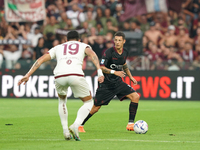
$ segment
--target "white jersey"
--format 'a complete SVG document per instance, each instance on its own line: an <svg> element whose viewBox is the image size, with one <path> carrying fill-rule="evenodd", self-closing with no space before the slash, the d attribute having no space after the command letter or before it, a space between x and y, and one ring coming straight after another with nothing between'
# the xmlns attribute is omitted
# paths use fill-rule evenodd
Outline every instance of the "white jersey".
<svg viewBox="0 0 200 150"><path fill-rule="evenodd" d="M57 59L57 64L54 70L54 76L71 75L84 75L84 73L82 69L83 60L85 56L85 49L88 47L92 49L91 46L88 45L84 43L76 41L69 41L62 44L56 46L50 49L49 52L51 59Z"/></svg>

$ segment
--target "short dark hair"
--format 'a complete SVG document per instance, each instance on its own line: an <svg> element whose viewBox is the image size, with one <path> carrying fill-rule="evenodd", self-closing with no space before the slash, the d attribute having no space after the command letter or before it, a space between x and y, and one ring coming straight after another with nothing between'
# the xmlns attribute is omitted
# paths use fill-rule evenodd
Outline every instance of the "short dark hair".
<svg viewBox="0 0 200 150"><path fill-rule="evenodd" d="M122 36L123 39L125 39L125 34L123 32L119 31L115 33L114 37L117 36Z"/></svg>
<svg viewBox="0 0 200 150"><path fill-rule="evenodd" d="M10 26L15 30L18 30L18 27L15 25Z"/></svg>
<svg viewBox="0 0 200 150"><path fill-rule="evenodd" d="M178 20L185 20L181 17L178 17Z"/></svg>
<svg viewBox="0 0 200 150"><path fill-rule="evenodd" d="M108 22L112 22L111 19L108 19L107 18L106 23Z"/></svg>
<svg viewBox="0 0 200 150"><path fill-rule="evenodd" d="M138 26L140 26L141 25L139 21L136 20L131 22L134 23Z"/></svg>
<svg viewBox="0 0 200 150"><path fill-rule="evenodd" d="M74 30L70 31L69 31L67 35L67 40L70 41L68 40L72 40L76 39L78 41L80 38L80 36L78 32Z"/></svg>

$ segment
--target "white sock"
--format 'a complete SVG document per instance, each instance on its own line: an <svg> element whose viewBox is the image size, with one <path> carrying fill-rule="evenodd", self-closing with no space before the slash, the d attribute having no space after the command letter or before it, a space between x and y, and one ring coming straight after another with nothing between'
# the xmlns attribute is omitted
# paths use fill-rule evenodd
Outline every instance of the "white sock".
<svg viewBox="0 0 200 150"><path fill-rule="evenodd" d="M66 105L67 99L67 95L65 99L62 99L58 97L59 102L58 106L58 110L61 121L61 122L63 129L63 133L65 133L69 132L68 127L68 111Z"/></svg>
<svg viewBox="0 0 200 150"><path fill-rule="evenodd" d="M91 110L93 106L94 103L92 98L91 100L89 100L85 102L84 103L79 109L77 113L77 117L74 123L75 127L78 128L82 123L87 116Z"/></svg>

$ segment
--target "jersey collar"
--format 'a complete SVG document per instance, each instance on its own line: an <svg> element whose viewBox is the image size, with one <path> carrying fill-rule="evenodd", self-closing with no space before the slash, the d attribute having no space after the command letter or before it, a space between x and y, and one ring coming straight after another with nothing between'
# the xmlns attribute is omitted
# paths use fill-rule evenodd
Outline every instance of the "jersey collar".
<svg viewBox="0 0 200 150"><path fill-rule="evenodd" d="M115 51L119 54L115 46L113 47ZM122 49L122 54L124 50L125 49ZM120 55L121 55L121 54L120 53Z"/></svg>

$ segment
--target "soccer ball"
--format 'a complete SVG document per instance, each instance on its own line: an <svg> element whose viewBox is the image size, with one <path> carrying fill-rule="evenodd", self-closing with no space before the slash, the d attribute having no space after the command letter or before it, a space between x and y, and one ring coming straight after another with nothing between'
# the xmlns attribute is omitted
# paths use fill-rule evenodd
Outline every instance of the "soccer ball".
<svg viewBox="0 0 200 150"><path fill-rule="evenodd" d="M138 120L134 125L134 129L135 133L140 134L145 134L148 130L148 125L145 121L141 120Z"/></svg>

